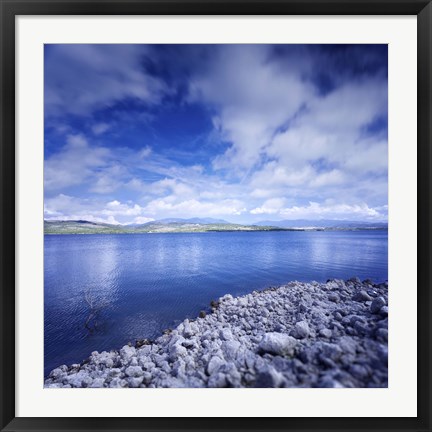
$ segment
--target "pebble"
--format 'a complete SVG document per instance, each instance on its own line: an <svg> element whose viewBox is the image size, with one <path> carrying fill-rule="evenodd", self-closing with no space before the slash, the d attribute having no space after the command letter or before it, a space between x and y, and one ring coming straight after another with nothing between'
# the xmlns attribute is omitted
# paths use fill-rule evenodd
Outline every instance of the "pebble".
<svg viewBox="0 0 432 432"><path fill-rule="evenodd" d="M338 294L334 293L330 293L328 296L328 299L333 302L337 302L336 303L340 301L340 298Z"/></svg>
<svg viewBox="0 0 432 432"><path fill-rule="evenodd" d="M296 339L288 335L281 333L275 333L268 333L263 336L263 338L258 346L258 350L264 353L267 353L284 356L285 355L291 356L294 352L294 348L296 347L297 343Z"/></svg>
<svg viewBox="0 0 432 432"><path fill-rule="evenodd" d="M163 334L153 342L143 339L134 346L126 345L119 350L93 352L85 362L69 366L63 365L52 370L45 380L45 388L158 387L270 387L387 387L388 337L388 283L374 284L369 280L362 282L356 277L347 281L331 280L324 284L316 282L306 283L296 282L235 298L228 294L213 302L211 313L201 313L197 320L185 320L175 328Z"/></svg>
<svg viewBox="0 0 432 432"><path fill-rule="evenodd" d="M222 388L227 386L227 382L226 377L223 373L218 373L216 374L211 376L208 381L208 387L211 387Z"/></svg>
<svg viewBox="0 0 432 432"><path fill-rule="evenodd" d="M323 377L319 382L317 386L317 387L322 388L343 388L344 386L338 381L330 377Z"/></svg>
<svg viewBox="0 0 432 432"><path fill-rule="evenodd" d="M133 377L141 377L143 374L144 373L141 367L137 366L130 366L126 368L125 371L126 376Z"/></svg>
<svg viewBox="0 0 432 432"><path fill-rule="evenodd" d="M268 369L261 372L258 375L255 382L255 387L262 388L276 388L281 386L284 381L284 376L280 373L273 367L269 367Z"/></svg>
<svg viewBox="0 0 432 432"><path fill-rule="evenodd" d="M347 281L352 282L356 284L360 284L359 285L361 284L361 280L357 277L353 277L351 278Z"/></svg>
<svg viewBox="0 0 432 432"><path fill-rule="evenodd" d="M332 334L332 331L329 329L322 329L319 331L319 335L326 338L331 338Z"/></svg>
<svg viewBox="0 0 432 432"><path fill-rule="evenodd" d="M387 342L388 340L388 330L384 328L378 328L376 331L375 335L378 340L383 342Z"/></svg>
<svg viewBox="0 0 432 432"><path fill-rule="evenodd" d="M371 301L372 299L367 293L366 291L362 290L360 291L354 295L353 300L360 302L362 302Z"/></svg>
<svg viewBox="0 0 432 432"><path fill-rule="evenodd" d="M207 366L207 371L208 375L213 375L213 373L219 370L225 363L226 362L219 357L215 356L211 358Z"/></svg>
<svg viewBox="0 0 432 432"><path fill-rule="evenodd" d="M130 378L127 380L129 388L139 388L143 381L143 377L141 376L142 377L136 377Z"/></svg>
<svg viewBox="0 0 432 432"><path fill-rule="evenodd" d="M136 355L136 349L133 347L126 345L120 350L120 353L122 360L127 361L129 361L132 357Z"/></svg>
<svg viewBox="0 0 432 432"><path fill-rule="evenodd" d="M302 339L307 338L309 335L310 331L309 326L307 321L300 321L295 324L295 334L297 338Z"/></svg>
<svg viewBox="0 0 432 432"><path fill-rule="evenodd" d="M381 296L374 299L370 306L370 309L371 313L375 314L379 313L382 307L386 305L386 302L383 297L382 298Z"/></svg>
<svg viewBox="0 0 432 432"><path fill-rule="evenodd" d="M334 315L335 320L340 321L342 321L343 317L340 312L335 312Z"/></svg>
<svg viewBox="0 0 432 432"><path fill-rule="evenodd" d="M381 315L385 317L388 316L388 306L383 306L380 310L379 312L380 314Z"/></svg>

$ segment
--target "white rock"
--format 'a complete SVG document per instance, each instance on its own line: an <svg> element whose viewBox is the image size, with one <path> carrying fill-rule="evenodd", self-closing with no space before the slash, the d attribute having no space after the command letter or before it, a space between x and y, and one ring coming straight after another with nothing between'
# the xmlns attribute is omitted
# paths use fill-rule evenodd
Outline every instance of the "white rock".
<svg viewBox="0 0 432 432"><path fill-rule="evenodd" d="M238 298L238 305L241 306L247 306L248 304L248 298L246 297L242 297Z"/></svg>
<svg viewBox="0 0 432 432"><path fill-rule="evenodd" d="M127 345L126 345L120 350L120 354L123 360L128 361L130 361L131 358L136 355L136 351L135 348Z"/></svg>
<svg viewBox="0 0 432 432"><path fill-rule="evenodd" d="M277 371L274 367L269 366L267 370L264 370L259 373L255 385L257 387L272 388L276 388L281 386L284 381L283 375Z"/></svg>
<svg viewBox="0 0 432 432"><path fill-rule="evenodd" d="M319 331L319 335L326 338L330 338L332 335L332 331L330 329L324 328L326 329L322 329Z"/></svg>
<svg viewBox="0 0 432 432"><path fill-rule="evenodd" d="M224 341L221 345L221 349L225 358L229 360L234 360L236 357L238 351L240 350L241 346L240 342L239 342L235 340L232 340L228 341Z"/></svg>
<svg viewBox="0 0 432 432"><path fill-rule="evenodd" d="M263 352L279 355L288 355L290 356L294 354L294 348L296 347L297 343L296 339L288 335L280 333L272 332L274 333L266 333L259 344L258 349Z"/></svg>
<svg viewBox="0 0 432 432"><path fill-rule="evenodd" d="M221 328L220 335L221 339L228 341L233 339L233 335L230 329L228 328L223 328L222 330Z"/></svg>
<svg viewBox="0 0 432 432"><path fill-rule="evenodd" d="M128 384L130 388L137 388L141 385L143 381L143 377L142 376L140 377L131 377L127 379Z"/></svg>
<svg viewBox="0 0 432 432"><path fill-rule="evenodd" d="M92 388L102 388L104 385L105 380L102 378L95 378L90 386Z"/></svg>
<svg viewBox="0 0 432 432"><path fill-rule="evenodd" d="M184 325L183 336L187 338L191 337L194 333L192 330L191 326L188 320L185 320L183 324Z"/></svg>
<svg viewBox="0 0 432 432"><path fill-rule="evenodd" d="M186 357L188 352L186 348L180 345L176 344L170 348L170 358L173 362L174 361L179 357Z"/></svg>
<svg viewBox="0 0 432 432"><path fill-rule="evenodd" d="M110 388L116 388L127 387L128 385L127 381L123 379L116 377L117 378L113 378L109 385Z"/></svg>
<svg viewBox="0 0 432 432"><path fill-rule="evenodd" d="M110 358L106 358L104 361L105 366L108 368L112 368L114 364L113 360Z"/></svg>
<svg viewBox="0 0 432 432"><path fill-rule="evenodd" d="M295 324L295 331L296 335L299 339L303 339L308 337L310 332L308 322L303 320L304 321L300 321Z"/></svg>
<svg viewBox="0 0 432 432"><path fill-rule="evenodd" d="M370 307L370 311L374 314L375 314L379 313L381 308L386 305L386 302L383 297L377 297L377 298L373 300Z"/></svg>
<svg viewBox="0 0 432 432"><path fill-rule="evenodd" d="M207 366L207 371L208 375L212 375L213 373L217 371L223 366L225 362L219 357L217 356L213 356L210 360Z"/></svg>
<svg viewBox="0 0 432 432"><path fill-rule="evenodd" d="M49 377L52 378L56 379L61 380L61 379L65 374L63 370L59 368L56 368L50 372Z"/></svg>
<svg viewBox="0 0 432 432"><path fill-rule="evenodd" d="M125 373L127 376L132 377L140 377L143 375L143 371L141 367L139 366L130 366L126 368Z"/></svg>
<svg viewBox="0 0 432 432"><path fill-rule="evenodd" d="M224 374L219 372L220 373L213 374L209 379L208 383L208 387L215 387L220 388L225 387L227 386L227 382L226 377Z"/></svg>

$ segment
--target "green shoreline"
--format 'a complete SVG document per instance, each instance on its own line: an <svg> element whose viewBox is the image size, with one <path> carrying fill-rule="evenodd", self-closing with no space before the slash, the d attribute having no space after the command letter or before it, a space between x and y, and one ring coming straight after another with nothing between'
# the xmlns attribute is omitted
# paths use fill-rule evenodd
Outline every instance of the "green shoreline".
<svg viewBox="0 0 432 432"><path fill-rule="evenodd" d="M366 231L387 230L387 228L379 227L329 227L323 228L319 227L303 228L286 228L274 226L243 225L237 224L209 223L210 224L194 223L181 223L177 222L163 223L157 222L134 226L122 226L84 221L44 221L44 234L49 235L96 234L132 234L177 233L194 233L217 232L252 232L309 231Z"/></svg>

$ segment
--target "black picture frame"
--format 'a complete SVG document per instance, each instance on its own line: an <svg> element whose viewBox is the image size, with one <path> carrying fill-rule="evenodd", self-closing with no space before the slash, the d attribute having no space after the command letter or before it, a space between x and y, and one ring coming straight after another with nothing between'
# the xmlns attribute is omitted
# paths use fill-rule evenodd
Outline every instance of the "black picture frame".
<svg viewBox="0 0 432 432"><path fill-rule="evenodd" d="M0 157L1 164L0 187L1 210L0 215L0 273L1 277L0 302L1 306L0 405L0 431L88 431L99 430L132 431L199 430L205 431L254 430L283 430L296 431L317 430L376 431L380 430L431 431L431 312L432 308L430 291L431 287L431 200L432 88L432 6L430 0L268 0L209 0L159 0L155 1L137 0L0 0L1 27L1 83L0 128L1 134ZM168 15L417 15L418 118L417 122L418 130L418 237L418 374L417 378L418 416L414 418L249 418L49 418L31 418L15 417L15 206L15 17L20 15Z"/></svg>

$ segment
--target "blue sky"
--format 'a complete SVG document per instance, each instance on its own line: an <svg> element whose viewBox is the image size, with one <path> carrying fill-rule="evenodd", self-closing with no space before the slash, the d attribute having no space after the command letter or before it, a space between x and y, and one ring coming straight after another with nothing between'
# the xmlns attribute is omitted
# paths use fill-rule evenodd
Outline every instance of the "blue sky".
<svg viewBox="0 0 432 432"><path fill-rule="evenodd" d="M329 219L387 221L388 151L387 132L387 45L67 45L45 45L45 219L81 219L114 223L140 223L165 218L214 217L240 223L251 223L262 220L305 219Z"/></svg>

